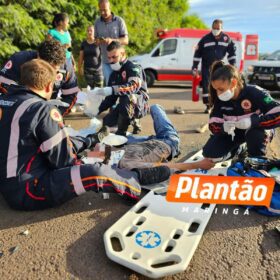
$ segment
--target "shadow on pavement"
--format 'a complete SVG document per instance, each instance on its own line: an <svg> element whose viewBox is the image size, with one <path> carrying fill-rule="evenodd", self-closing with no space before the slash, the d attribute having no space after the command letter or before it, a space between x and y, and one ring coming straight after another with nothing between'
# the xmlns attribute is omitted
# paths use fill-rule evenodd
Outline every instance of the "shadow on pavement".
<svg viewBox="0 0 280 280"><path fill-rule="evenodd" d="M178 82L177 84L171 84L173 83L167 84L163 84L163 83L161 84L157 83L148 89L154 88L152 89L159 88L173 88L171 89L178 88L183 88L190 89L192 88L192 84L191 83L189 84L183 84Z"/></svg>
<svg viewBox="0 0 280 280"><path fill-rule="evenodd" d="M82 113L70 113L70 114L64 117L64 120L68 121L71 120L81 120L90 119L89 117Z"/></svg>
<svg viewBox="0 0 280 280"><path fill-rule="evenodd" d="M128 209L132 207L133 204L125 200L116 194L110 194L110 200L103 200L102 196L94 192L90 191L84 195L67 202L60 206L53 208L37 211L20 211L11 209L2 196L0 194L0 230L12 228L14 227L25 226L39 222L46 221L65 216L70 215L73 213L77 213L108 208L108 209L116 207L119 209L123 207L125 213ZM93 202L91 206L87 205L89 200L92 200ZM147 193L144 191L141 197Z"/></svg>
<svg viewBox="0 0 280 280"><path fill-rule="evenodd" d="M178 131L178 133L185 134L197 134L197 131L195 129L192 129L188 130L182 130Z"/></svg>

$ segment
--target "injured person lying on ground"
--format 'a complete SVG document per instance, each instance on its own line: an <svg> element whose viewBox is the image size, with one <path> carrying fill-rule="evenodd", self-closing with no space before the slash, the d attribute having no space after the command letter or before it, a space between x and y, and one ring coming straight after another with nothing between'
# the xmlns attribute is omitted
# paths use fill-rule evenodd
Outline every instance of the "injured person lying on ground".
<svg viewBox="0 0 280 280"><path fill-rule="evenodd" d="M127 136L127 144L121 148L124 152L118 163L118 167L123 169L144 168L158 166L168 166L169 168L181 170L198 169L196 168L205 169L211 169L215 164L209 159L203 159L200 161L189 163L176 163L168 162L179 155L179 148L180 140L176 130L167 116L163 108L159 105L151 105L150 112L153 120L155 135L151 136L137 136L131 135ZM111 135L103 139L105 144L119 145L124 144L123 140L125 136ZM114 139L115 139L115 144L112 144L114 141L109 141L106 139ZM99 156L103 156L105 155L99 152Z"/></svg>

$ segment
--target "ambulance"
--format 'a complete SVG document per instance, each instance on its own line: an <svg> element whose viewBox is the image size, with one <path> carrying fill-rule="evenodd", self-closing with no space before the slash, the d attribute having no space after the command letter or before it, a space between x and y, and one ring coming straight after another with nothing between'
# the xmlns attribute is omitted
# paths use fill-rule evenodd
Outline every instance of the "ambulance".
<svg viewBox="0 0 280 280"><path fill-rule="evenodd" d="M197 44L202 37L212 30L200 30L184 28L179 29L167 30L161 30L157 31L157 36L160 41L158 43L150 53L134 56L129 59L142 66L146 73L148 86L152 86L156 80L159 81L192 81L192 68L194 52ZM223 31L226 33L232 38L236 45L237 67L242 71L252 64L252 62L258 60L258 35L246 35L245 48L241 32L231 32Z"/></svg>

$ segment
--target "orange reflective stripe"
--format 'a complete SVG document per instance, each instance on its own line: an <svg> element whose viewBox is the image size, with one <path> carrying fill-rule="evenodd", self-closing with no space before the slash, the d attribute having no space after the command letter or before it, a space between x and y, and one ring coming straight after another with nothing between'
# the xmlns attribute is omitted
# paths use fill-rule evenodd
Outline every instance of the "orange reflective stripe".
<svg viewBox="0 0 280 280"><path fill-rule="evenodd" d="M103 176L89 176L91 177L86 177L82 179L82 182L85 181L98 179L107 180L115 183L121 185L125 186L134 191L138 193L140 193L140 190L139 190L128 184L111 178ZM72 181L71 184L72 185L73 185Z"/></svg>
<svg viewBox="0 0 280 280"><path fill-rule="evenodd" d="M280 117L278 117L275 119L264 122L261 122L262 125L266 125L273 124L275 122L280 121Z"/></svg>
<svg viewBox="0 0 280 280"><path fill-rule="evenodd" d="M121 92L130 90L131 89L137 88L139 85L140 84L136 82L135 85L132 85L128 87L124 88L122 88L120 87L119 91Z"/></svg>

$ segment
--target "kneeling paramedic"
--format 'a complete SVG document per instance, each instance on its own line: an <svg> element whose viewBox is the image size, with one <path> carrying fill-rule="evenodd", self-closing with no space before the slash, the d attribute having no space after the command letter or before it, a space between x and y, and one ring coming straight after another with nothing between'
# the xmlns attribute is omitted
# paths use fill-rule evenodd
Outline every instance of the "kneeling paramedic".
<svg viewBox="0 0 280 280"><path fill-rule="evenodd" d="M149 183L156 183L167 179L171 173L168 167L159 167L147 169L121 170L100 164L83 164L77 158L77 154L85 149L91 148L108 134L108 129L103 128L99 133L90 135L86 137L69 137L64 127L63 119L57 108L48 102L52 94L52 89L56 74L55 70L46 62L40 59L34 59L22 65L21 70L21 86L15 85L10 86L7 94L0 96L0 128L2 132L2 138L0 148L0 191L10 206L16 209L27 210L43 209L59 205L84 193L89 190L108 192L115 192L123 196L135 199L140 195L142 178L153 178Z"/></svg>
<svg viewBox="0 0 280 280"><path fill-rule="evenodd" d="M66 64L65 48L56 40L51 40L42 42L38 48L38 51L21 51L14 54L10 57L0 72L0 93L5 94L7 91L9 86L13 84L18 84L20 81L20 70L22 65L26 62L36 58L40 58L49 63L55 69L57 73L55 82L53 88L53 92L51 98L55 100L59 92L61 89L61 99L67 106L58 106L63 116L67 115L76 102L76 96L79 91L77 83L77 79L73 68L70 64Z"/></svg>
<svg viewBox="0 0 280 280"><path fill-rule="evenodd" d="M113 41L108 45L107 50L108 59L113 70L113 71L109 78L108 87L92 90L92 94L98 94L106 97L99 107L99 114L104 111L110 108L110 113L104 117L103 124L109 126L117 126L118 128L116 134L125 136L128 128L132 121L143 117L147 114L148 108L148 93L145 74L140 65L137 65L127 59L125 55L125 51L122 45L118 41ZM119 102L116 106L117 100Z"/></svg>

